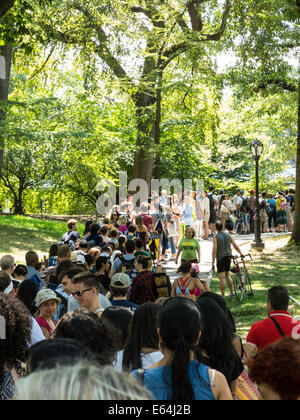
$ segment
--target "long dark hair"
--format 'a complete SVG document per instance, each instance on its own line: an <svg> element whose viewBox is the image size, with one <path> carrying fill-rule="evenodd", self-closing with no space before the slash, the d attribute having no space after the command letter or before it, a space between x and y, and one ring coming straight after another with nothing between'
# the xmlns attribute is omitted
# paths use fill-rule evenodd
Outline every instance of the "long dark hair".
<svg viewBox="0 0 300 420"><path fill-rule="evenodd" d="M27 308L33 317L37 310L37 308L34 303L34 301L37 295L38 291L38 287L33 281L29 280L25 280L21 282L21 283L18 290L17 297Z"/></svg>
<svg viewBox="0 0 300 420"><path fill-rule="evenodd" d="M187 298L172 298L166 301L160 313L159 320L160 335L164 347L174 352L174 355L170 366L166 366L164 373L164 378L166 378L166 373L171 366L172 378L172 395L171 399L176 401L183 400L187 401L195 399L194 390L189 376L190 350L194 351L197 349L196 345L201 329L201 317L200 312L195 302Z"/></svg>
<svg viewBox="0 0 300 420"><path fill-rule="evenodd" d="M158 321L158 314L162 307L149 302L142 305L138 308L136 310L133 317L130 333L124 349L123 364L123 368L131 371L133 370L142 368L141 351L144 348L156 349L158 352L159 346L159 340L157 331Z"/></svg>
<svg viewBox="0 0 300 420"><path fill-rule="evenodd" d="M210 291L205 291L207 292L203 292L198 299L208 298L211 299L218 304L221 309L225 312L231 325L232 325L233 333L233 334L236 333L236 327L234 319L232 314L228 307L227 308L226 302L222 296Z"/></svg>
<svg viewBox="0 0 300 420"><path fill-rule="evenodd" d="M233 379L232 374L238 362L240 363L238 355L233 345L233 328L228 318L224 316L223 310L210 298L201 298L197 299L197 304L200 310L203 323L202 333L198 344L199 350L196 354L197 359L201 362L223 373L226 378L229 385L230 385ZM206 352L207 357L203 358L203 352Z"/></svg>

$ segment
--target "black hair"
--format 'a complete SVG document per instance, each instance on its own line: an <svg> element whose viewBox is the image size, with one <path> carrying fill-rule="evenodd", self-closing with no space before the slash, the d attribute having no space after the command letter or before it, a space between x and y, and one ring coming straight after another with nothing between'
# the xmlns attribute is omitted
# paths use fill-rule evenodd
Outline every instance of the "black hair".
<svg viewBox="0 0 300 420"><path fill-rule="evenodd" d="M162 342L162 346L170 350L174 353L173 358L171 363L164 368L164 379L167 384L168 378L171 372L172 384L172 393L171 400L194 400L195 396L193 387L189 377L190 351L194 351L197 349L196 344L198 340L201 329L201 317L200 312L195 302L187 298L172 298L165 301L159 316L159 321L160 335Z"/></svg>
<svg viewBox="0 0 300 420"><path fill-rule="evenodd" d="M53 244L50 246L49 253L49 258L56 256L58 256L59 245L57 244Z"/></svg>
<svg viewBox="0 0 300 420"><path fill-rule="evenodd" d="M112 347L115 351L119 351L123 350L129 334L131 323L132 323L133 315L131 311L125 308L112 306L105 309L101 317L101 322L103 323L104 329L110 342Z"/></svg>
<svg viewBox="0 0 300 420"><path fill-rule="evenodd" d="M142 368L141 351L144 348L156 349L158 352L159 344L159 340L157 331L158 321L158 315L161 307L150 302L148 302L138 307L134 313L130 333L126 344L125 344L123 360L123 368L130 370L130 371Z"/></svg>
<svg viewBox="0 0 300 420"><path fill-rule="evenodd" d="M196 354L197 359L201 362L223 373L230 387L232 381L238 378L233 378L233 374L236 368L237 364L241 362L236 350L233 345L233 331L232 326L228 318L224 316L223 310L211 298L202 298L197 300L197 304L199 308L203 322L202 333L198 344L199 350ZM205 358L203 355L205 352Z"/></svg>
<svg viewBox="0 0 300 420"><path fill-rule="evenodd" d="M87 254L84 256L85 260L85 261L88 267L92 265L93 263L93 257L91 255Z"/></svg>
<svg viewBox="0 0 300 420"><path fill-rule="evenodd" d="M216 228L218 232L222 232L222 231L224 227L223 223L221 221L217 221L215 225L216 225Z"/></svg>
<svg viewBox="0 0 300 420"><path fill-rule="evenodd" d="M81 239L83 240L80 240L79 245L79 247L84 249L88 249L89 246L87 241L85 239Z"/></svg>
<svg viewBox="0 0 300 420"><path fill-rule="evenodd" d="M55 338L69 338L74 339L86 345L94 354L98 362L102 365L111 365L114 357L113 351L109 348L103 326L99 317L95 314L84 309L80 309L66 314L62 317L55 331Z"/></svg>
<svg viewBox="0 0 300 420"><path fill-rule="evenodd" d="M287 311L288 309L290 297L289 298L289 293L287 288L283 286L273 286L268 292L268 301L271 305L274 310L278 310Z"/></svg>
<svg viewBox="0 0 300 420"><path fill-rule="evenodd" d="M125 245L126 251L128 253L134 253L135 249L135 241L133 240L128 240Z"/></svg>
<svg viewBox="0 0 300 420"><path fill-rule="evenodd" d="M141 265L142 265L143 269L147 270L149 266L149 262L152 260L150 256L141 255L137 257L137 263Z"/></svg>
<svg viewBox="0 0 300 420"><path fill-rule="evenodd" d="M124 244L126 243L127 239L125 235L120 235L118 239L118 248L124 255L126 252L126 248Z"/></svg>
<svg viewBox="0 0 300 420"><path fill-rule="evenodd" d="M91 236L97 236L99 234L100 228L99 224L95 223L94 223L90 226L90 230Z"/></svg>
<svg viewBox="0 0 300 420"><path fill-rule="evenodd" d="M96 271L99 271L105 263L106 264L110 259L108 257L104 256L99 256L101 257L98 257L95 264L96 268Z"/></svg>
<svg viewBox="0 0 300 420"><path fill-rule="evenodd" d="M86 235L90 233L90 227L93 223L94 222L90 220L86 222L85 225L84 235Z"/></svg>
<svg viewBox="0 0 300 420"><path fill-rule="evenodd" d="M89 360L93 359L93 354L86 345L77 340L66 338L53 338L55 339L45 340L37 343L28 349L26 354L27 364L27 369L28 373L32 373L38 370L54 368L58 363L72 365L82 359Z"/></svg>
<svg viewBox="0 0 300 420"><path fill-rule="evenodd" d="M5 289L9 286L11 282L11 278L10 277L6 272L2 271L0 271L0 292L4 292Z"/></svg>
<svg viewBox="0 0 300 420"><path fill-rule="evenodd" d="M21 282L21 283L18 290L17 297L27 308L33 317L37 310L36 304L35 306L34 301L37 295L38 291L38 287L33 281L29 280L25 280Z"/></svg>
<svg viewBox="0 0 300 420"><path fill-rule="evenodd" d="M61 279L61 276L63 272L71 267L75 266L74 265L70 260L64 260L57 266L55 274L55 281L57 284L60 283Z"/></svg>
<svg viewBox="0 0 300 420"><path fill-rule="evenodd" d="M201 294L197 300L197 303L199 299L207 298L211 299L216 303L218 304L221 309L225 312L232 326L233 330L233 334L236 333L236 327L234 319L232 314L228 307L227 307L225 299L221 296L220 295L210 291L206 291Z"/></svg>
<svg viewBox="0 0 300 420"><path fill-rule="evenodd" d="M135 233L136 231L137 230L135 225L130 225L128 228L128 233Z"/></svg>
<svg viewBox="0 0 300 420"><path fill-rule="evenodd" d="M13 274L13 276L14 278L14 275L21 276L26 276L28 273L28 271L25 265L19 264L15 267Z"/></svg>
<svg viewBox="0 0 300 420"><path fill-rule="evenodd" d="M177 270L177 273L181 273L185 274L190 273L192 267L192 263L189 261L184 261L184 263L183 261Z"/></svg>

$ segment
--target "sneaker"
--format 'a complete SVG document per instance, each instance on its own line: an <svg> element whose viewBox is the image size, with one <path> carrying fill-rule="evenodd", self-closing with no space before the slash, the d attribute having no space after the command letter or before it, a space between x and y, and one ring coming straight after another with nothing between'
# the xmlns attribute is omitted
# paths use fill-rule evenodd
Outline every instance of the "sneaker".
<svg viewBox="0 0 300 420"><path fill-rule="evenodd" d="M230 299L235 299L236 298L235 294L231 294L227 297Z"/></svg>

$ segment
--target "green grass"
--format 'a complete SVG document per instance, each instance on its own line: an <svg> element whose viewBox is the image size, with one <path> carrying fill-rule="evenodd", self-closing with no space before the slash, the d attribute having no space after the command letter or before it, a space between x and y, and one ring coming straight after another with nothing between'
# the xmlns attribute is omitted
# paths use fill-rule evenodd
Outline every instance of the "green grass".
<svg viewBox="0 0 300 420"><path fill-rule="evenodd" d="M245 297L241 304L236 301L227 299L227 304L233 315L237 324L238 332L244 339L252 324L267 317L267 309L266 305L267 297L267 291L273 286L277 285L286 286L293 297L300 302L300 253L299 249L287 247L273 252L272 254L264 255L248 266L254 293L254 297ZM294 317L300 317L300 307L292 303L289 309ZM217 279L212 283L212 291L219 293Z"/></svg>
<svg viewBox="0 0 300 420"><path fill-rule="evenodd" d="M64 233L68 230L65 222L40 220L21 216L4 216L0 215L0 256L7 254L11 254L15 256L17 263L24 263L24 259L26 252L33 250L37 252L40 256L47 255L51 244L59 241ZM83 224L79 224L78 228L81 235L84 228Z"/></svg>

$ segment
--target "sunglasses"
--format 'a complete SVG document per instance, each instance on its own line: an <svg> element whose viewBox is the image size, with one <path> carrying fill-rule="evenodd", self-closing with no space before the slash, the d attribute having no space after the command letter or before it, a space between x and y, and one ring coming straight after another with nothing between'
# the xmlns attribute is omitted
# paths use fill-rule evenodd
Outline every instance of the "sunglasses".
<svg viewBox="0 0 300 420"><path fill-rule="evenodd" d="M94 288L87 288L89 289L85 289L80 291L75 292L71 292L71 294L74 298L76 296L78 297L82 297L84 292L86 292L91 290Z"/></svg>

